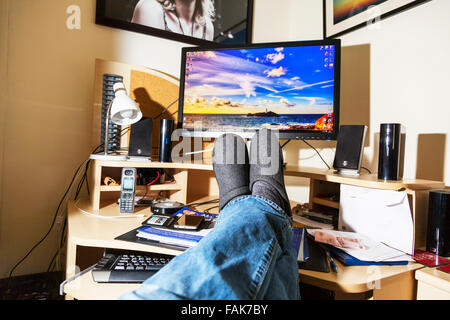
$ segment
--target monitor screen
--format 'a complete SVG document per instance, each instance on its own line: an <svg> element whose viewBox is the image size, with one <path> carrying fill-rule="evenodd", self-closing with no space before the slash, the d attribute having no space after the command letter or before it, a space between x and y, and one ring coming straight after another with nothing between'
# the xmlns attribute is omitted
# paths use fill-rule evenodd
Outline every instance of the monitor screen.
<svg viewBox="0 0 450 320"><path fill-rule="evenodd" d="M236 133L246 137L251 137L255 131L264 128L279 130L281 139L336 139L339 125L340 46L340 40L336 39L315 41L293 42L248 45L239 47L206 47L183 48L180 84L180 94L178 124L183 131L183 136L193 136L216 137L226 132Z"/></svg>

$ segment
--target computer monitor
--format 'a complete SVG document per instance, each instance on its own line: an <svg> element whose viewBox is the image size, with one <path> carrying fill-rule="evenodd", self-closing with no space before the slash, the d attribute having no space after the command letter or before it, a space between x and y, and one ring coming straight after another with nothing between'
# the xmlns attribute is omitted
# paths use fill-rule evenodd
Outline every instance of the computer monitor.
<svg viewBox="0 0 450 320"><path fill-rule="evenodd" d="M243 46L215 47L198 47L182 48L182 54L178 124L178 128L182 130L181 136L202 137L216 137L228 132L235 133L245 138L251 138L257 130L264 128L279 130L279 139L308 139L335 140L339 129L340 58L341 48L339 38L326 40L251 44Z"/></svg>

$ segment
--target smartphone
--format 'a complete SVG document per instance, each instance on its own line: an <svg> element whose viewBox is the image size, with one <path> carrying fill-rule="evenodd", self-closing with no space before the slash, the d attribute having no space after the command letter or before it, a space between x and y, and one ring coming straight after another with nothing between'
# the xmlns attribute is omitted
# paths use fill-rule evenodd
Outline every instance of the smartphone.
<svg viewBox="0 0 450 320"><path fill-rule="evenodd" d="M201 224L204 220L204 216L198 215L184 215L178 219L173 226L175 228L180 229L193 230L197 230L200 226Z"/></svg>

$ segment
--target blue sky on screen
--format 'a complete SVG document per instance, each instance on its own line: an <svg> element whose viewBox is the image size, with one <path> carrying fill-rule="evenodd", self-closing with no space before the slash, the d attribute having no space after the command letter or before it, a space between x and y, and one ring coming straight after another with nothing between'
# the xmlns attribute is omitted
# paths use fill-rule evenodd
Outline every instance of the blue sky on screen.
<svg viewBox="0 0 450 320"><path fill-rule="evenodd" d="M334 51L320 46L306 46L304 47L255 48L248 49L207 51L196 53L192 52L188 53L185 89L185 96L189 98L202 98L206 99L219 98L238 104L243 107L256 106L270 109L280 113L327 113L333 105L334 83Z"/></svg>

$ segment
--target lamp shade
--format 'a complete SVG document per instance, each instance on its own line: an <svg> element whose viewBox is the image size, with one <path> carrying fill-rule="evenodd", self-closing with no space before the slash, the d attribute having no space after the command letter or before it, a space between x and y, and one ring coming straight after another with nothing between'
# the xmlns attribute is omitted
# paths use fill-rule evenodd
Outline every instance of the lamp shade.
<svg viewBox="0 0 450 320"><path fill-rule="evenodd" d="M114 89L115 97L112 103L110 111L111 119L112 122L118 125L130 125L135 123L139 121L142 117L142 113L139 107L133 99L128 96L124 85L121 81L114 84Z"/></svg>

